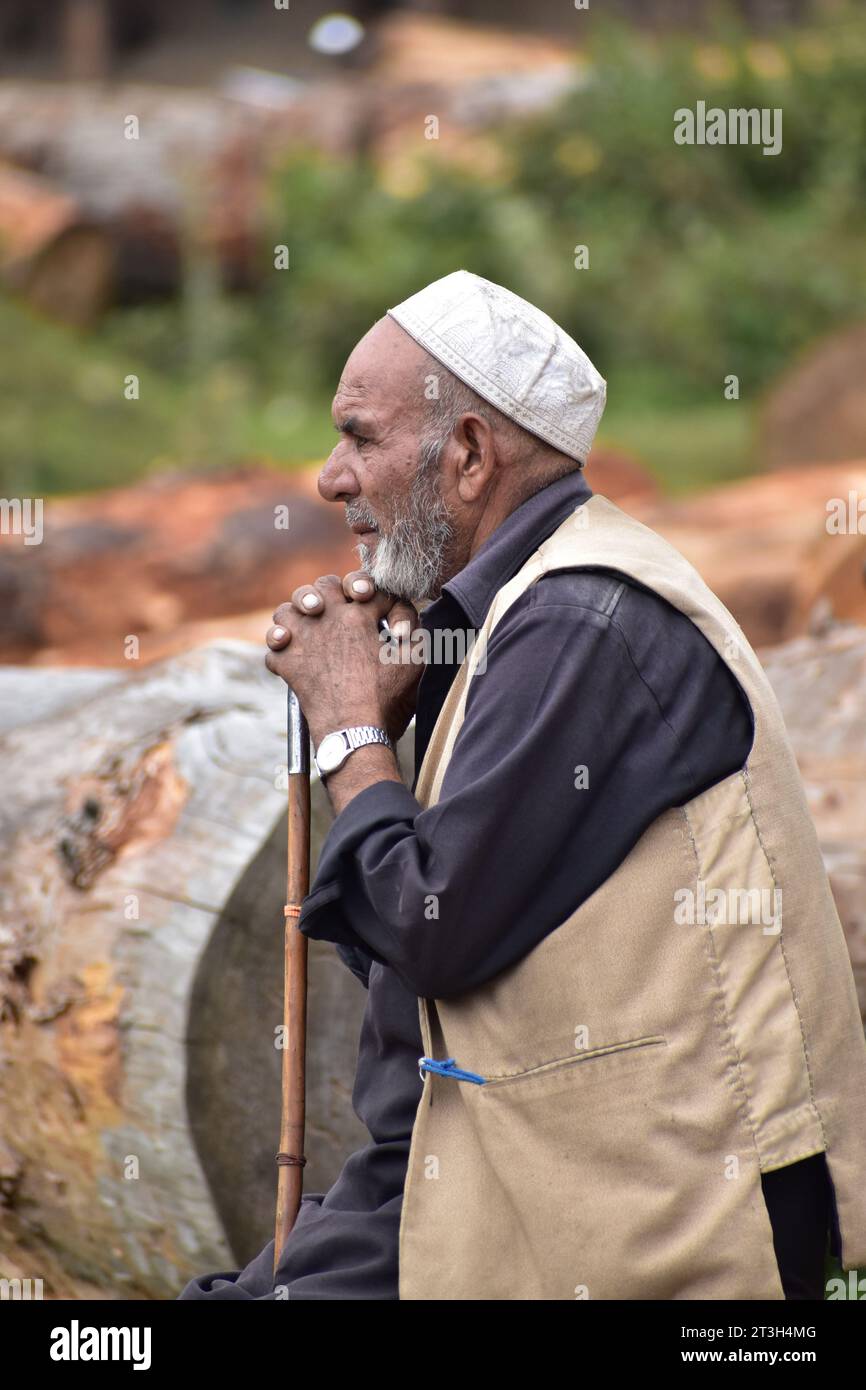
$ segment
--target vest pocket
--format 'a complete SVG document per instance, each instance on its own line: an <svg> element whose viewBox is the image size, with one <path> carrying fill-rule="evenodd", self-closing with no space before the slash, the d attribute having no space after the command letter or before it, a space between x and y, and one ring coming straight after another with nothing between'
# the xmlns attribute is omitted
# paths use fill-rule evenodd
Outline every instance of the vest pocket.
<svg viewBox="0 0 866 1390"><path fill-rule="evenodd" d="M485 1076L485 1086L507 1084L543 1075L576 1064L611 1055L667 1043L666 1037L662 1035L648 1035L600 1047L573 1052L567 1056L544 1063L523 1071L499 1076Z"/></svg>

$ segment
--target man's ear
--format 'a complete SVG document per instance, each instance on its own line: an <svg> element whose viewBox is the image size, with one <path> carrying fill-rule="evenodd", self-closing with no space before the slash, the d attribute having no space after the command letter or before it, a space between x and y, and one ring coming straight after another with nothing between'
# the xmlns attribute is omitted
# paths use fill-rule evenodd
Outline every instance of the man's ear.
<svg viewBox="0 0 866 1390"><path fill-rule="evenodd" d="M459 453L458 466L457 489L462 501L475 501L488 484L495 468L496 456L495 439L492 425L485 417L469 412L459 417L453 429L453 441Z"/></svg>

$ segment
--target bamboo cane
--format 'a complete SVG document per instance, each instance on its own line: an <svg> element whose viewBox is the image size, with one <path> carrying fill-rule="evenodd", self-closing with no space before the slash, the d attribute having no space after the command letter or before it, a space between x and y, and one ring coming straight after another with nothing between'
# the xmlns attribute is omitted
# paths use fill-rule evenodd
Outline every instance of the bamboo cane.
<svg viewBox="0 0 866 1390"><path fill-rule="evenodd" d="M307 961L307 939L296 927L302 903L309 889L310 859L310 778L308 726L294 692L289 687L287 713L288 777L288 850L287 895L285 909L284 1000L280 1148L276 1157L278 1172L274 1262L275 1274L285 1242L297 1217L302 1195L304 1158Z"/></svg>

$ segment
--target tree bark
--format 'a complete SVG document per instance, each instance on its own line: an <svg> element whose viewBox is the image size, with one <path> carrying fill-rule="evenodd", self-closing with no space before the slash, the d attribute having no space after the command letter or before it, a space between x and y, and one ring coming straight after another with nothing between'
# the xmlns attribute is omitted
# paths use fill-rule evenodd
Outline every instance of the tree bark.
<svg viewBox="0 0 866 1390"><path fill-rule="evenodd" d="M0 669L7 729L0 740L6 790L0 812L0 1049L0 1263L45 1282L46 1296L76 1297L83 1281L106 1297L173 1297L193 1273L236 1267L264 1247L273 1232L279 1116L281 990L285 884L285 685L266 671L260 649L252 644L224 641L147 668L137 676L43 669L46 696L33 700L34 670ZM310 943L307 1192L328 1190L346 1155L368 1138L351 1109L351 1091L365 991L327 943ZM313 781L313 845L316 852L330 817L324 789ZM13 728L9 692L17 687L36 717Z"/></svg>

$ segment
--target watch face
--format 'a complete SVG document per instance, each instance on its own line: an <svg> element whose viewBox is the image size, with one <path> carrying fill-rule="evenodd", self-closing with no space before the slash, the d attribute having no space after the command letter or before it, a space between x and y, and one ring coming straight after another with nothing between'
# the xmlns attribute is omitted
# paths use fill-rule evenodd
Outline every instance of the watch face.
<svg viewBox="0 0 866 1390"><path fill-rule="evenodd" d="M322 741L316 754L316 761L321 771L326 773L333 770L339 766L346 752L345 740L340 733L334 733L326 736Z"/></svg>

